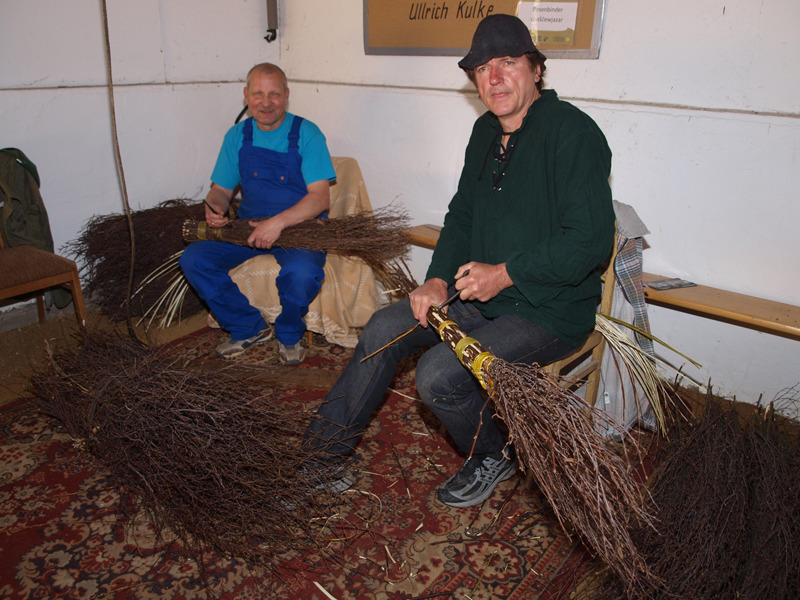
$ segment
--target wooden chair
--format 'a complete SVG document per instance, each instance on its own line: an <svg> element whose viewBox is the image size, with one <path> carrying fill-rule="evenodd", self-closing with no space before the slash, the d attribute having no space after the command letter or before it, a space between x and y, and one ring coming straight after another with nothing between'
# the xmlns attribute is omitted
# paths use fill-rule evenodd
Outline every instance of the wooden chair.
<svg viewBox="0 0 800 600"><path fill-rule="evenodd" d="M86 310L76 264L71 260L33 246L26 245L6 247L0 236L0 301L32 293L36 295L39 322L44 322L45 318L44 289L56 286L62 286L70 290L79 324L86 327Z"/></svg>
<svg viewBox="0 0 800 600"><path fill-rule="evenodd" d="M585 400L589 405L594 406L597 399L601 378L601 370L606 344L605 337L595 328L581 347L577 349L567 356L546 366L546 370L559 377L561 387L573 390L585 385ZM614 267L617 251L616 240L607 266L602 276L604 282L600 305L599 312L606 315L611 315L614 293L616 286L616 278Z"/></svg>

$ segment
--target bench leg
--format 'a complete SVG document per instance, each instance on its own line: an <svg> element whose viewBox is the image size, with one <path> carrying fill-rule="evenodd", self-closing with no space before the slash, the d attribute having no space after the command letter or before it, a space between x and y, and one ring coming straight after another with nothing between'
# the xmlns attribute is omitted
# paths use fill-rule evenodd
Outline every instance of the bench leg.
<svg viewBox="0 0 800 600"><path fill-rule="evenodd" d="M86 312L86 308L78 272L76 268L73 272L70 287L73 298L73 302L77 318L80 326L86 328L86 321L87 317Z"/></svg>
<svg viewBox="0 0 800 600"><path fill-rule="evenodd" d="M44 297L42 293L37 293L36 296L37 311L39 323L44 323L46 317L46 313L44 301Z"/></svg>

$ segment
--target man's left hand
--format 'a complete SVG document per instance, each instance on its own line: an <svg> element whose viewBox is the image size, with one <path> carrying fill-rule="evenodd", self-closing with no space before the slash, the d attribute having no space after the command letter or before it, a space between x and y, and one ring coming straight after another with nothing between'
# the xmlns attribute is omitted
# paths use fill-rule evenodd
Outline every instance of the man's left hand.
<svg viewBox="0 0 800 600"><path fill-rule="evenodd" d="M258 221L250 221L250 225L254 228L252 233L248 238L247 242L249 246L262 249L270 249L278 239L283 229L283 227L278 219L274 217Z"/></svg>
<svg viewBox="0 0 800 600"><path fill-rule="evenodd" d="M484 302L489 300L496 296L503 290L514 285L507 272L505 263L494 265L484 263L470 262L461 266L456 275L455 288L462 292L460 296L462 300L476 300ZM462 277L459 275L469 270L468 274Z"/></svg>

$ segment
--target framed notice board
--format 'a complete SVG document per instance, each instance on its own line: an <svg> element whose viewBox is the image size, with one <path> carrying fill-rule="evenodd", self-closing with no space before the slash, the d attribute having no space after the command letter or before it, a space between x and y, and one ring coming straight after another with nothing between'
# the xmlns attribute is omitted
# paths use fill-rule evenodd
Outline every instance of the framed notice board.
<svg viewBox="0 0 800 600"><path fill-rule="evenodd" d="M499 13L516 15L528 25L535 44L548 58L597 58L599 54L605 0L549 0L545 1L491 0L364 0L364 45L366 54L462 56L468 51L477 24L486 16Z"/></svg>

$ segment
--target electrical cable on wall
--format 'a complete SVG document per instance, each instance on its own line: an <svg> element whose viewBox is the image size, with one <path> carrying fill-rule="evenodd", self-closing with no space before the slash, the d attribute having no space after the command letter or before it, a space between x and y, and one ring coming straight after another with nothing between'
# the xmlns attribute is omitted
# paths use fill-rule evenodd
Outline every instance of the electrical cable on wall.
<svg viewBox="0 0 800 600"><path fill-rule="evenodd" d="M129 229L131 253L128 289L126 296L126 321L129 334L133 340L138 340L132 325L131 317L130 302L133 289L135 253L135 242L133 224L119 143L116 118L112 71L110 41L106 0L101 0L103 18L107 83L109 98L113 141L115 156L122 194L124 207Z"/></svg>

